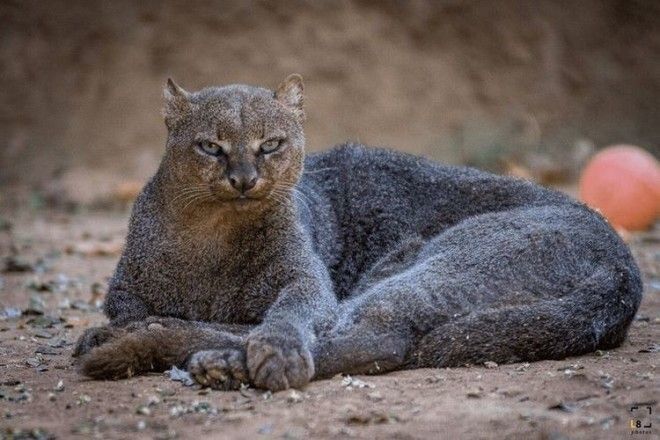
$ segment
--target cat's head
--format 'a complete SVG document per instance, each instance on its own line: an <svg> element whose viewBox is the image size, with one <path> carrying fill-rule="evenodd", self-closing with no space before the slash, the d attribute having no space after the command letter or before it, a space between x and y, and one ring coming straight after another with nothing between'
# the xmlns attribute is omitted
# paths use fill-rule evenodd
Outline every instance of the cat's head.
<svg viewBox="0 0 660 440"><path fill-rule="evenodd" d="M174 184L169 196L175 201L192 205L198 203L223 205L243 209L278 200L298 181L302 172L304 155L304 135L302 126L304 119L302 78L294 73L286 78L275 91L244 85L234 85L206 88L196 92L187 92L170 79L165 88L165 122L168 129L168 139L163 165Z"/></svg>

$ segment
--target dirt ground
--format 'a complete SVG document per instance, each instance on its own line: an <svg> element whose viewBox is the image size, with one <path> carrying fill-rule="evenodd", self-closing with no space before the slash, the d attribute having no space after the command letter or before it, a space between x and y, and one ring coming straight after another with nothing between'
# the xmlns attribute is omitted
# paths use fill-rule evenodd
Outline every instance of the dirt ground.
<svg viewBox="0 0 660 440"><path fill-rule="evenodd" d="M0 438L287 438L527 438L657 438L660 428L656 401L660 395L656 369L660 339L660 230L629 237L645 276L646 296L626 342L619 349L562 360L523 364L409 371L374 377L336 378L312 383L303 392L289 391L273 394L246 388L240 392L218 392L185 386L160 373L117 382L92 382L78 375L70 357L73 343L86 327L105 322L98 308L125 234L127 214L102 212L66 214L58 211L3 212L0 217L0 253L5 270L0 276ZM654 425L645 433L631 434L630 417ZM630 406L640 407L633 415ZM647 415L649 405L654 415Z"/></svg>

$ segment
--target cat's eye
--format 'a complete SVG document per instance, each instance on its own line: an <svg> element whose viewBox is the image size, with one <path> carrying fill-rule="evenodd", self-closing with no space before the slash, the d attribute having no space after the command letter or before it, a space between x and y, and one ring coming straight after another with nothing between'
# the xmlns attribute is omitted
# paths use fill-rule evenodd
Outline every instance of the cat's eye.
<svg viewBox="0 0 660 440"><path fill-rule="evenodd" d="M262 153L266 154L274 152L278 150L282 144L283 140L281 139L271 139L261 144L260 149Z"/></svg>
<svg viewBox="0 0 660 440"><path fill-rule="evenodd" d="M197 144L197 148L203 152L210 155L215 156L220 156L223 152L222 148L219 145L209 141L198 141Z"/></svg>

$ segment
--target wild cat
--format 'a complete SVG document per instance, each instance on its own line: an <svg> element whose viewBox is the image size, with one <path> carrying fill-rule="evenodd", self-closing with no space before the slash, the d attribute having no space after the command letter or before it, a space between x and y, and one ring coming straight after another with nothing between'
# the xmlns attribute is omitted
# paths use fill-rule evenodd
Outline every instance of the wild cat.
<svg viewBox="0 0 660 440"><path fill-rule="evenodd" d="M165 90L168 137L162 163L135 203L125 249L109 286L105 309L110 325L87 330L76 347L83 373L94 378L119 378L176 365L187 368L199 383L219 389L235 389L242 383L273 390L304 386L310 380L340 373L380 373L398 369L451 366L488 361L505 362L557 359L620 345L643 295L639 271L627 247L601 216L569 197L524 181L462 167L448 166L410 155L348 143L305 158L303 83L299 75L290 75L275 91L243 85L211 87L190 94L170 80Z"/></svg>

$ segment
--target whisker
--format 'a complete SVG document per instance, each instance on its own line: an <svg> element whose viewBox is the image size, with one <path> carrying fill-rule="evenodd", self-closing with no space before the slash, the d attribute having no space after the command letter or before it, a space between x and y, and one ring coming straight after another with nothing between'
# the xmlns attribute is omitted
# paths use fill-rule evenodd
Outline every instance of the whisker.
<svg viewBox="0 0 660 440"><path fill-rule="evenodd" d="M313 174L321 172L329 171L333 170L337 170L337 168L335 167L329 167L327 168L323 168L309 171L305 170L304 170L302 174Z"/></svg>
<svg viewBox="0 0 660 440"><path fill-rule="evenodd" d="M296 182L290 181L283 181L278 183L279 187L300 195L304 199L310 204L313 205L314 201L309 195L305 194L302 190L302 186Z"/></svg>
<svg viewBox="0 0 660 440"><path fill-rule="evenodd" d="M295 194L299 194L301 196L308 202L311 204L315 203L314 202L312 198L306 194L301 190L297 188L293 187L292 190Z"/></svg>
<svg viewBox="0 0 660 440"><path fill-rule="evenodd" d="M184 211L192 204L199 201L205 200L208 198L208 194L201 193L197 193L192 196L183 208L182 211Z"/></svg>
<svg viewBox="0 0 660 440"><path fill-rule="evenodd" d="M287 187L281 183L277 183L274 187L273 192L286 195L290 195L304 207L309 215L313 216L312 210L309 205L311 201L305 194L293 187Z"/></svg>
<svg viewBox="0 0 660 440"><path fill-rule="evenodd" d="M170 200L170 204L174 204L178 201L183 198L184 199L191 195L191 194L200 193L208 191L206 187L202 185L197 185L193 186L189 186L179 189L176 196Z"/></svg>
<svg viewBox="0 0 660 440"><path fill-rule="evenodd" d="M186 204L190 199L195 197L195 196L203 194L202 192L193 192L195 193L190 193L182 195L175 200L172 201L172 206L177 208L184 204Z"/></svg>
<svg viewBox="0 0 660 440"><path fill-rule="evenodd" d="M270 193L269 197L272 196L273 201L278 204L281 205L286 205L290 204L290 201L285 194L283 194L274 190Z"/></svg>

